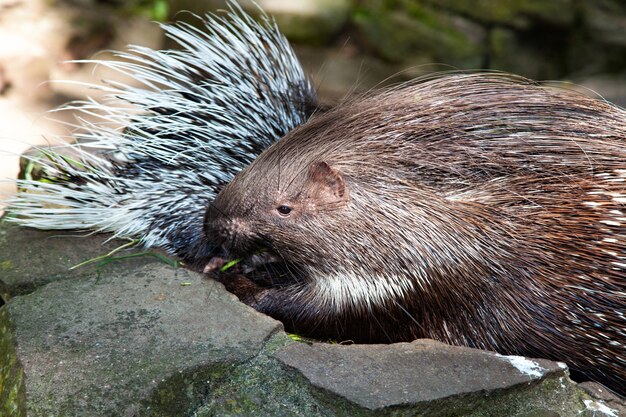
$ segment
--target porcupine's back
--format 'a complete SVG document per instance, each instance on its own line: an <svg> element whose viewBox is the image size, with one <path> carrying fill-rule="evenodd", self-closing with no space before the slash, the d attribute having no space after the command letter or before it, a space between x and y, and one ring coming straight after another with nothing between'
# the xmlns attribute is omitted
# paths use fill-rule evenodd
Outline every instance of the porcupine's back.
<svg viewBox="0 0 626 417"><path fill-rule="evenodd" d="M463 74L445 76L392 89L347 103L306 123L264 152L218 195L208 229L217 231L224 247L247 248L257 239L302 273L288 288L282 280L277 292L289 292L284 305L270 303L280 295L262 297L255 307L282 320L294 331L319 337L370 342L386 342L428 337L454 344L566 361L576 371L626 393L626 214L626 112L603 101L560 89L545 88L519 78L494 74ZM269 208L284 205L302 209L293 220L267 216Z"/></svg>
<svg viewBox="0 0 626 417"><path fill-rule="evenodd" d="M137 86L111 81L98 88L108 94L102 102L91 100L71 104L67 107L79 113L77 144L69 145L69 150L42 149L47 181L19 181L20 194L9 202L12 211L19 216L10 219L23 225L44 229L81 229L111 232L117 236L138 239L147 247L162 247L190 262L197 262L209 252L202 231L202 218L206 205L215 195L217 187L227 182L267 146L304 121L316 106L315 93L290 46L273 21L263 14L257 23L234 3L230 3L230 11L223 15L208 15L200 29L182 23L163 26L167 36L180 46L180 50L155 50L138 46L119 54L120 61L91 61L111 68L133 79ZM86 121L96 116L96 122Z"/></svg>

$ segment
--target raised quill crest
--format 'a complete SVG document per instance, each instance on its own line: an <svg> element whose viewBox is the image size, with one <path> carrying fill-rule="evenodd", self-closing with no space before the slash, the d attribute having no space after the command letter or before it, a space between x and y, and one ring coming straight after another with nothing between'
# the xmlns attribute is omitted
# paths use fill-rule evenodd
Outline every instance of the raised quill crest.
<svg viewBox="0 0 626 417"><path fill-rule="evenodd" d="M223 15L209 14L202 22L202 30L184 23L163 25L166 35L180 46L180 50L156 50L132 45L127 52L118 52L116 61L89 61L115 70L133 79L135 85L110 81L94 87L107 93L101 102L89 99L64 106L78 112L76 143L52 149L42 149L46 157L38 162L44 164L46 181L18 180L18 195L8 201L14 222L39 229L79 229L112 233L117 237L139 239L146 247L161 247L188 260L202 258L207 252L202 233L202 219L207 203L215 197L217 187L227 182L271 143L305 121L316 106L315 92L289 44L272 19L260 11L260 21L255 21L233 1ZM80 114L88 115L93 121L81 118Z"/></svg>

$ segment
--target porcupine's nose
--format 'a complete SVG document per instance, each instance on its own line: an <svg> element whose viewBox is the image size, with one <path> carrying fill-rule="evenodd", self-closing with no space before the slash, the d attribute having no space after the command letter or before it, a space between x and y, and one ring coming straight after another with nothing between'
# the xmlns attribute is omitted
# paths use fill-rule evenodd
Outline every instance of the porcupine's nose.
<svg viewBox="0 0 626 417"><path fill-rule="evenodd" d="M228 252L232 252L241 249L242 241L247 241L249 237L250 233L249 227L245 221L238 216L226 213L219 207L212 202L207 208L204 223L204 228L205 234L210 242L216 247L221 247Z"/></svg>

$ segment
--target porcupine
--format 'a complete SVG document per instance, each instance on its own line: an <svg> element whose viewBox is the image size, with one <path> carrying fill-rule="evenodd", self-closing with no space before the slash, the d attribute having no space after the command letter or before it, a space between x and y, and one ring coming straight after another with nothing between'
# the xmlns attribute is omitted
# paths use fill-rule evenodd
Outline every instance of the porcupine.
<svg viewBox="0 0 626 417"><path fill-rule="evenodd" d="M14 215L8 219L22 225L42 229L81 229L113 233L117 237L137 238L147 247L160 247L194 265L210 252L202 233L202 219L207 202L215 196L216 190L270 144L307 119L317 106L316 94L287 40L280 32L275 22L259 9L260 19L256 22L233 1L225 15L208 14L203 22L204 30L183 23L162 25L166 35L180 46L178 50L154 50L139 46L131 46L128 52L117 53L118 61L86 61L111 68L133 79L139 86L110 81L103 86L93 86L108 94L102 102L90 100L71 104L65 107L98 119L91 122L79 116L77 142L69 145L69 149L42 149L45 181L18 180L19 194L7 202Z"/></svg>
<svg viewBox="0 0 626 417"><path fill-rule="evenodd" d="M507 354L549 358L567 362L575 378L595 380L624 395L626 391L626 111L604 101L561 89L544 87L522 78L493 73L443 75L367 95L315 116L264 151L254 162L236 175L207 210L205 228L214 245L223 247L225 258L248 254L264 247L279 260L281 274L275 282L265 274L233 274L217 276L241 301L283 322L289 331L318 338L362 342L394 342L425 338Z"/></svg>

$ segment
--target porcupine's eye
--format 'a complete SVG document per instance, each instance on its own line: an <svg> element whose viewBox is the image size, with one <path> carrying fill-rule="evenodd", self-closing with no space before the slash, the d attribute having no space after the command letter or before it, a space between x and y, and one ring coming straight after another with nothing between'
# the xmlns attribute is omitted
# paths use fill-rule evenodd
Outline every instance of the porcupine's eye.
<svg viewBox="0 0 626 417"><path fill-rule="evenodd" d="M282 215L283 216L287 216L292 210L292 208L288 206L282 205L278 207L277 208L278 213Z"/></svg>

